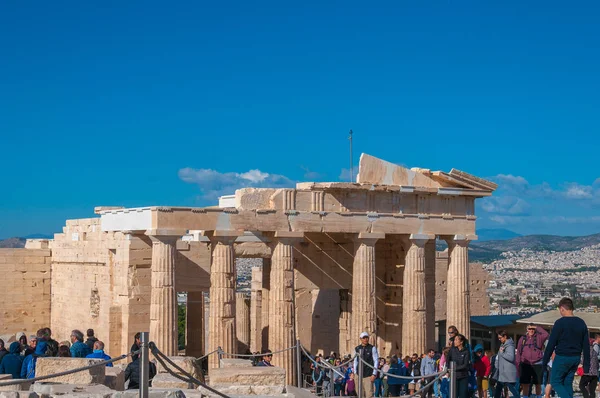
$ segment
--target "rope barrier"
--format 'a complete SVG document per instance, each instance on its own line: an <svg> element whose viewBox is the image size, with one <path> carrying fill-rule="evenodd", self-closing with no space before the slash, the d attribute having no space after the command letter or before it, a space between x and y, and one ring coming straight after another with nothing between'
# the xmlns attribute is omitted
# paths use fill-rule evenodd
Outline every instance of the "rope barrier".
<svg viewBox="0 0 600 398"><path fill-rule="evenodd" d="M301 350L304 352L305 356L306 356L312 361L315 366L320 367L326 369L332 370L337 374L340 376L345 377L345 375L337 371L337 369L341 368L341 367L346 365L344 364L338 366L334 366L326 362L322 362L320 363L315 361L312 357L305 349L301 344L300 346ZM349 359L352 360L353 358Z"/></svg>
<svg viewBox="0 0 600 398"><path fill-rule="evenodd" d="M197 379L177 365L169 358L157 348L154 342L150 342L149 345L150 350L157 360L169 374L185 382L199 385L211 392L218 395L223 398L230 398L230 397L207 385L203 382ZM165 361L174 367L182 373L182 376L174 372L167 366L166 367Z"/></svg>
<svg viewBox="0 0 600 398"><path fill-rule="evenodd" d="M422 386L420 390L416 391L411 395L408 396L410 397L414 397L419 396L423 393L422 392L431 387L436 381L441 379L445 374L450 373L448 372L450 371L446 370L438 373L441 373L430 382L424 386ZM428 377L432 375L428 375L424 378L430 378Z"/></svg>
<svg viewBox="0 0 600 398"><path fill-rule="evenodd" d="M49 375L36 377L35 378L9 381L0 383L0 387L28 383L32 383L38 381L45 380L53 378L67 375L91 369L95 367L101 366L105 366L110 363L116 362L124 359L131 355L137 354L140 352L139 350L128 354L124 354L118 357L103 361L90 365L57 373Z"/></svg>
<svg viewBox="0 0 600 398"><path fill-rule="evenodd" d="M359 356L358 357L361 362L369 367L374 370L376 370L382 374L386 376L400 379L409 380L416 380L424 377L420 376L401 376L388 373L376 368L372 365L371 365L364 361L364 359ZM448 371L444 371L436 373L428 375L426 376L428 377L434 377L445 374Z"/></svg>
<svg viewBox="0 0 600 398"><path fill-rule="evenodd" d="M205 355L195 359L197 360L195 361L200 361L215 353L219 352L219 349L217 349L213 350L213 351L206 354Z"/></svg>
<svg viewBox="0 0 600 398"><path fill-rule="evenodd" d="M221 350L216 350L219 351L221 355L223 355L235 357L245 357L249 358L256 357L261 357L267 355L263 353L251 354L240 354L228 353ZM270 352L269 355L272 355L280 353L294 349L298 346L295 345L290 347L273 352Z"/></svg>

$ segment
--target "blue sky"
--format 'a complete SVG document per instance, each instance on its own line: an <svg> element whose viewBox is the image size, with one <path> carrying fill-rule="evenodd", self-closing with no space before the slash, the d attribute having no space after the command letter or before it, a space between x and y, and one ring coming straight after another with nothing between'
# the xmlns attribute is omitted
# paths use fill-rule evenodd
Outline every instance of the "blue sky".
<svg viewBox="0 0 600 398"><path fill-rule="evenodd" d="M355 130L355 160L362 151L404 165L446 170L454 167L501 183L496 196L478 203L478 227L507 228L520 233L585 234L600 232L600 170L598 163L600 68L600 4L592 1L414 2L237 2L63 2L4 2L0 7L0 122L2 179L0 201L0 237L60 231L65 219L93 216L94 205L157 205L200 206L213 203L218 194L231 192L241 185L286 186L300 180L338 180L348 166L348 129Z"/></svg>

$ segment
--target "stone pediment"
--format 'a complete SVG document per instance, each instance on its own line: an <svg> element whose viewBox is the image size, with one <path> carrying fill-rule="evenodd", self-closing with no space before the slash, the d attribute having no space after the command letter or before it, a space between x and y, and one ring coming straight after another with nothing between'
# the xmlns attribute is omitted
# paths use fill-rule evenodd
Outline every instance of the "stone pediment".
<svg viewBox="0 0 600 398"><path fill-rule="evenodd" d="M359 173L357 177L357 183L368 184L402 186L409 186L431 188L451 188L474 189L492 192L497 188L497 184L453 168L450 172L437 171L421 168L408 168L362 153L359 165Z"/></svg>

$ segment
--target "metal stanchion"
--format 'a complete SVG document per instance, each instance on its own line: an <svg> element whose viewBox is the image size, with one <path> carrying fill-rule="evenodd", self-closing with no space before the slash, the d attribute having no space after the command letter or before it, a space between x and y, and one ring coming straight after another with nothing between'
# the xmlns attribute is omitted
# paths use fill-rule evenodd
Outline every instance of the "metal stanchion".
<svg viewBox="0 0 600 398"><path fill-rule="evenodd" d="M218 368L221 368L222 352L222 350L220 346L218 346L218 352L217 350L218 358Z"/></svg>
<svg viewBox="0 0 600 398"><path fill-rule="evenodd" d="M149 392L149 351L148 347L149 339L149 332L141 332L140 339L140 345L141 355L139 360L141 361L140 372L139 397L142 398L148 398Z"/></svg>
<svg viewBox="0 0 600 398"><path fill-rule="evenodd" d="M451 363L450 361L449 372L450 381L449 388L449 397L452 398L456 398L457 396L456 372L455 368L456 364L453 360Z"/></svg>
<svg viewBox="0 0 600 398"><path fill-rule="evenodd" d="M334 380L335 374L333 370L333 369L329 371L330 375L330 382L329 386L330 390L330 395L328 396L333 397L334 395Z"/></svg>
<svg viewBox="0 0 600 398"><path fill-rule="evenodd" d="M363 397L363 365L361 359L362 361L363 355L363 349L362 346L359 350L359 357L357 361L358 367L358 378L359 376L358 385L358 398L371 398L369 397ZM456 397L451 397L454 398Z"/></svg>
<svg viewBox="0 0 600 398"><path fill-rule="evenodd" d="M300 341L301 340L297 339L296 349L297 371L297 379L298 377L297 384L298 388L302 388L302 369L301 350L301 346Z"/></svg>

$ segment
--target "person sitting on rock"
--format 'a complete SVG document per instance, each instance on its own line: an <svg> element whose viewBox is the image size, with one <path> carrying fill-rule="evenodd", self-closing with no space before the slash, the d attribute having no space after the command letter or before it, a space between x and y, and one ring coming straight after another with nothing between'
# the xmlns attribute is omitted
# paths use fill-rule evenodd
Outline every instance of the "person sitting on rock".
<svg viewBox="0 0 600 398"><path fill-rule="evenodd" d="M83 341L83 333L78 330L73 330L70 337L71 337L72 346L70 348L71 356L75 358L84 358L92 352L88 347Z"/></svg>
<svg viewBox="0 0 600 398"><path fill-rule="evenodd" d="M132 354L132 362L128 364L124 374L125 376L125 381L129 381L127 389L139 389L140 377L140 371L141 363L139 354ZM153 362L149 362L149 385L152 386L151 379L155 376L157 371L156 366Z"/></svg>
<svg viewBox="0 0 600 398"><path fill-rule="evenodd" d="M257 366L261 366L272 367L271 361L273 356L271 350L263 350L262 355L262 361L260 361L257 365Z"/></svg>
<svg viewBox="0 0 600 398"><path fill-rule="evenodd" d="M23 358L20 354L20 350L21 346L19 342L12 342L9 348L9 354L3 357L0 363L0 374L11 374L13 379L17 379L21 377L20 376Z"/></svg>
<svg viewBox="0 0 600 398"><path fill-rule="evenodd" d="M112 358L104 352L104 344L103 342L99 340L95 342L93 347L94 349L92 354L88 354L85 358L90 358L106 360L110 360ZM113 367L113 363L109 363L105 366L112 367Z"/></svg>

